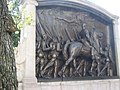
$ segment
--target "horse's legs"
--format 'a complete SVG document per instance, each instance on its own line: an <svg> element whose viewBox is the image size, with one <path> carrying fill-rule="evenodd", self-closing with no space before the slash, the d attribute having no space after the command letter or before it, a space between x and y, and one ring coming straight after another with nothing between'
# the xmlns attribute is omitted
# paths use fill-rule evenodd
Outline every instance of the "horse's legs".
<svg viewBox="0 0 120 90"><path fill-rule="evenodd" d="M69 75L71 78L73 70L72 65L72 63L70 63L70 69L69 73L70 71Z"/></svg>
<svg viewBox="0 0 120 90"><path fill-rule="evenodd" d="M76 62L75 58L73 61L73 65L75 69L76 71L77 69Z"/></svg>
<svg viewBox="0 0 120 90"><path fill-rule="evenodd" d="M77 65L76 69L77 74L79 74L79 76L83 76L79 73L81 72L77 70L81 69L82 65L84 64L84 60L82 59L78 66Z"/></svg>
<svg viewBox="0 0 120 90"><path fill-rule="evenodd" d="M73 68L75 68L76 72L77 72L76 59L74 59L70 64L70 78L72 76L73 72ZM73 64L74 67L72 67Z"/></svg>
<svg viewBox="0 0 120 90"><path fill-rule="evenodd" d="M66 68L68 65L73 59L72 55L66 62L63 68L62 69L63 74L64 73Z"/></svg>

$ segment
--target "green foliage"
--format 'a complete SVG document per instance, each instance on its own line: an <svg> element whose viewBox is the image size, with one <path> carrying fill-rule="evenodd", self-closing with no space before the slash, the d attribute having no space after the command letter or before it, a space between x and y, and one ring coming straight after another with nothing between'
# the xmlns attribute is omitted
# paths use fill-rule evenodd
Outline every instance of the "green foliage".
<svg viewBox="0 0 120 90"><path fill-rule="evenodd" d="M12 34L13 43L14 47L17 47L18 45L18 43L20 39L20 29L21 29L23 25L21 17L22 16L20 10L19 11L20 1L22 0L9 0L8 2L8 6L10 13L12 16L17 28L17 30L13 33Z"/></svg>
<svg viewBox="0 0 120 90"><path fill-rule="evenodd" d="M23 20L25 20L25 24L24 22L25 25L30 25L33 20L32 17L34 15L31 14Z"/></svg>
<svg viewBox="0 0 120 90"><path fill-rule="evenodd" d="M19 46L18 45L19 40L20 42L20 31L23 27L24 26L30 25L33 20L32 21L32 16L34 15L30 14L28 17L22 18L22 16L25 16L25 12L27 12L23 9L24 10L20 10L20 4L22 0L8 0L8 6L10 13L12 16L17 28L16 33L15 31L12 35L14 48L15 47Z"/></svg>
<svg viewBox="0 0 120 90"><path fill-rule="evenodd" d="M23 9L24 10L20 10L20 4L22 0L9 0L8 2L8 6L10 13L12 16L17 28L16 33L15 31L12 35L14 48L15 47L19 46L18 45L19 40L20 42L20 31L23 27L24 26L30 25L33 20L32 21L32 16L34 15L30 14L28 17L22 18L23 15L24 17L26 13L24 12L27 12Z"/></svg>

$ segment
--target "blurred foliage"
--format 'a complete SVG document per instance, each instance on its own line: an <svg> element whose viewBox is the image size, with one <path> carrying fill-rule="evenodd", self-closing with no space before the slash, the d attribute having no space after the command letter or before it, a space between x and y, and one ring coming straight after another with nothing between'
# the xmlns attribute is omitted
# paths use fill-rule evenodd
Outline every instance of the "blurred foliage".
<svg viewBox="0 0 120 90"><path fill-rule="evenodd" d="M13 44L15 48L16 47L18 46L18 42L20 41L20 31L23 25L22 20L21 16L22 17L19 7L21 2L20 1L22 0L8 0L8 7L11 15L16 25L17 29L14 33L12 33Z"/></svg>
<svg viewBox="0 0 120 90"><path fill-rule="evenodd" d="M24 26L30 25L32 21L32 16L34 15L31 14L28 16L24 18L21 16L25 16L25 15L27 11L23 10L25 9L20 10L20 5L22 0L8 0L8 6L11 16L12 16L17 28L16 33L15 31L12 35L14 48L15 47L19 46L18 45L19 40L20 42L20 31L23 27Z"/></svg>

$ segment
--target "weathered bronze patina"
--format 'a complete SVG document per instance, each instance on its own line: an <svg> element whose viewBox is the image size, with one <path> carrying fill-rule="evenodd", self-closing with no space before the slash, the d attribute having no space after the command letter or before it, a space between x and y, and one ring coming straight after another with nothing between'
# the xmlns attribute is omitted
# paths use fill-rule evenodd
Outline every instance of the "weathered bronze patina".
<svg viewBox="0 0 120 90"><path fill-rule="evenodd" d="M115 47L112 45L113 41L112 37L110 37L112 34L112 25L111 20L108 20L100 17L88 11L80 9L70 7L55 5L57 6L52 5L54 6L42 6L37 7L37 29L36 36L37 34L36 43L36 77L39 79L47 79L66 78L73 77L73 79L76 77L101 77L101 76L105 77L114 76L116 75L115 65L114 50L111 48Z"/></svg>

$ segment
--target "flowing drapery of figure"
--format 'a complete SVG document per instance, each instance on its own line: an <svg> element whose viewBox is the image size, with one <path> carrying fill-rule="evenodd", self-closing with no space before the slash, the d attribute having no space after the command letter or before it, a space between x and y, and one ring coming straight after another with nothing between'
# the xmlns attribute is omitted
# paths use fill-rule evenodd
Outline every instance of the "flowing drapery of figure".
<svg viewBox="0 0 120 90"><path fill-rule="evenodd" d="M18 87L17 83L16 70L15 61L14 52L12 44L12 40L11 35L12 31L14 31L15 30L13 21L10 15L9 14L7 6L7 1L5 0L0 0L0 90L17 90L17 85Z"/></svg>

